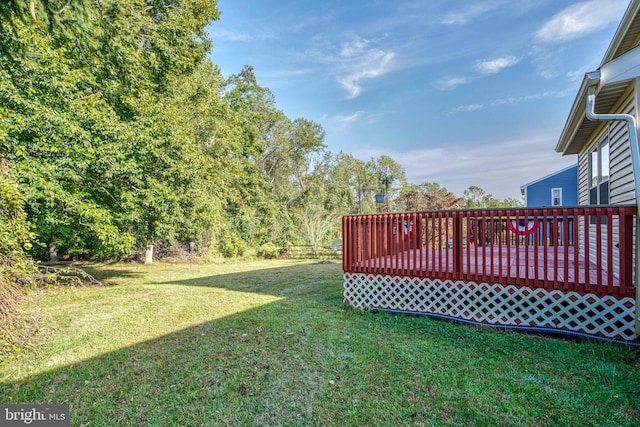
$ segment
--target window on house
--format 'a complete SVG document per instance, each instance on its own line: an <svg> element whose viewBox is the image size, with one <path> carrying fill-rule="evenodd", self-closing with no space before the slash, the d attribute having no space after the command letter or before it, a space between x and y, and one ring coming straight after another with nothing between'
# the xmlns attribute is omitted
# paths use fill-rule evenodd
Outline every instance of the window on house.
<svg viewBox="0 0 640 427"><path fill-rule="evenodd" d="M591 189L597 186L598 181L598 177L599 151L597 146L590 152L590 161L589 165L590 171L589 188ZM591 204L591 199L590 202Z"/></svg>
<svg viewBox="0 0 640 427"><path fill-rule="evenodd" d="M591 150L589 158L589 167L590 171L589 180L589 204L594 205L605 205L610 203L609 192L610 162L610 150L608 136L604 139ZM596 217L591 217L589 223L596 224ZM602 216L602 224L606 223L606 217Z"/></svg>
<svg viewBox="0 0 640 427"><path fill-rule="evenodd" d="M551 205L554 206L561 206L562 204L562 188L552 188L551 193Z"/></svg>
<svg viewBox="0 0 640 427"><path fill-rule="evenodd" d="M590 160L589 197L589 204L596 205L609 204L609 185L610 163L609 142L607 137L591 150L589 160Z"/></svg>

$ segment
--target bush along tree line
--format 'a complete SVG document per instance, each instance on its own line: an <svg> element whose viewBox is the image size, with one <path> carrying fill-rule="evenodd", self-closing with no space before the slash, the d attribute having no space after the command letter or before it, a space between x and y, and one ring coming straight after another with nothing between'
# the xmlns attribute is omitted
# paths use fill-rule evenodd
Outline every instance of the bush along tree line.
<svg viewBox="0 0 640 427"><path fill-rule="evenodd" d="M387 155L366 162L344 153L327 152L321 125L305 118L291 119L278 109L272 92L258 83L251 65L227 79L207 56L212 46L204 28L220 16L215 0L108 0L104 1L12 0L0 3L0 216L0 241L3 257L22 252L37 260L62 259L121 259L139 251L180 246L230 257L243 255L250 249L273 256L275 248L285 247L287 243L323 246L339 235L341 215L389 210L457 209L466 203L435 183L407 184L403 168ZM500 203L476 187L469 190L475 201ZM385 194L386 205L375 204L375 194Z"/></svg>

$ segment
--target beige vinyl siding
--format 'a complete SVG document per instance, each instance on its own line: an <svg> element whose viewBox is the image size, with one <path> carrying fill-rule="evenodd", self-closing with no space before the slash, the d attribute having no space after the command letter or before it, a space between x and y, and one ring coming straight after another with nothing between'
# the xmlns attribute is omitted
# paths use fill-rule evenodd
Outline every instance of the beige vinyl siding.
<svg viewBox="0 0 640 427"><path fill-rule="evenodd" d="M587 205L589 201L589 151L584 151L579 154L578 159L578 205Z"/></svg>
<svg viewBox="0 0 640 427"><path fill-rule="evenodd" d="M635 203L635 191L632 160L629 145L629 138L626 121L612 121L610 125L610 204L631 204ZM630 114L636 117L636 97L635 84L632 84L630 89L625 94L619 108L614 113Z"/></svg>

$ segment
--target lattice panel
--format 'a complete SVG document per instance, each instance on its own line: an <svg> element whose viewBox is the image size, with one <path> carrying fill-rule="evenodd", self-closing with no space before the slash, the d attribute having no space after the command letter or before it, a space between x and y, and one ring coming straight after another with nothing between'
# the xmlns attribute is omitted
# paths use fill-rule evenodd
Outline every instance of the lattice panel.
<svg viewBox="0 0 640 427"><path fill-rule="evenodd" d="M355 307L389 309L447 316L485 324L512 326L531 326L566 330L618 339L631 340L638 338L635 332L635 301L631 298L620 299L610 296L581 295L575 292L548 291L544 289L519 288L514 286L492 285L484 283L444 281L396 276L387 276L356 273L344 273L344 297L346 302Z"/></svg>

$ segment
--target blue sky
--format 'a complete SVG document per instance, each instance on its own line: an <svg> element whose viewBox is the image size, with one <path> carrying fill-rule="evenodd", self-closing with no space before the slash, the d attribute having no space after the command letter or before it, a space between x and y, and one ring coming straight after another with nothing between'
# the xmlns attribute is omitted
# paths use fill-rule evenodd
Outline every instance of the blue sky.
<svg viewBox="0 0 640 427"><path fill-rule="evenodd" d="M345 152L363 160L389 155L405 168L410 183L436 182L459 196L470 185L477 185L497 198L520 197L520 186L577 162L576 156L563 157L554 150L584 73L597 68L630 0L382 0L219 0L218 7L223 15L207 29L214 45L210 56L226 77L240 71L244 65L252 65L259 83L274 92L277 107L292 119L303 117L322 124L326 132L325 144L332 153Z"/></svg>

